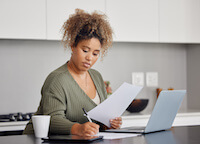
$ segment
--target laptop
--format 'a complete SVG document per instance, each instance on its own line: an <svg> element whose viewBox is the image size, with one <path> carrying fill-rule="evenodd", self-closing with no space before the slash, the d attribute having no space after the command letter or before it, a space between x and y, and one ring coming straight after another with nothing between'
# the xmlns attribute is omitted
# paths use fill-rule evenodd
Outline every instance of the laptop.
<svg viewBox="0 0 200 144"><path fill-rule="evenodd" d="M153 110L153 111L147 124L146 127L129 127L118 129L111 129L105 130L106 132L110 132L129 133L147 133L159 131L166 130L171 128L174 120L182 102L184 97L186 93L186 90L167 90L165 91L161 91L158 98Z"/></svg>

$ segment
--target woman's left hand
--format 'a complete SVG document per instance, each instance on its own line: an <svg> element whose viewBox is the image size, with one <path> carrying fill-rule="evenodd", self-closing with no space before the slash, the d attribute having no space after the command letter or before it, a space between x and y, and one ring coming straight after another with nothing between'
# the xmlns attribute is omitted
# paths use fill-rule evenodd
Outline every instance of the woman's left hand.
<svg viewBox="0 0 200 144"><path fill-rule="evenodd" d="M120 117L115 117L117 118L113 119L110 120L111 128L116 129L120 128L122 124L122 118Z"/></svg>

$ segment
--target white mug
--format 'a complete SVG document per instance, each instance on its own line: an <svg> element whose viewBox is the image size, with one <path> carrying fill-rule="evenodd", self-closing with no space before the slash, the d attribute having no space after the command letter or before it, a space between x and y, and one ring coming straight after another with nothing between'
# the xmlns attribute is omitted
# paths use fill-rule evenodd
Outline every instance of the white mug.
<svg viewBox="0 0 200 144"><path fill-rule="evenodd" d="M43 138L48 136L49 127L50 121L50 116L48 115L36 115L32 116L33 127L34 129L35 137L39 138Z"/></svg>

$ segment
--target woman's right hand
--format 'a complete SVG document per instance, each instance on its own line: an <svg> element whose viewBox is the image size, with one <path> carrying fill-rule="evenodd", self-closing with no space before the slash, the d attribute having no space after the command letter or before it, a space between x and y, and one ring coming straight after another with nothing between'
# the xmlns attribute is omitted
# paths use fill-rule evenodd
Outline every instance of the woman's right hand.
<svg viewBox="0 0 200 144"><path fill-rule="evenodd" d="M74 124L71 129L71 134L75 135L84 136L91 136L96 135L99 131L99 125L95 124L97 123L89 122L87 122L83 124L77 124L79 123Z"/></svg>

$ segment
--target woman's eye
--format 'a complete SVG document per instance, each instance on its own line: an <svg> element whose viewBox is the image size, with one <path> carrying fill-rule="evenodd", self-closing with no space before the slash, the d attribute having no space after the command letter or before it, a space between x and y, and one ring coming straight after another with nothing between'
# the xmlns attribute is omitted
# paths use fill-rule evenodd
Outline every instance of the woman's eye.
<svg viewBox="0 0 200 144"><path fill-rule="evenodd" d="M87 50L83 50L83 52L87 53L88 51Z"/></svg>
<svg viewBox="0 0 200 144"><path fill-rule="evenodd" d="M94 56L96 56L100 53L93 53Z"/></svg>

